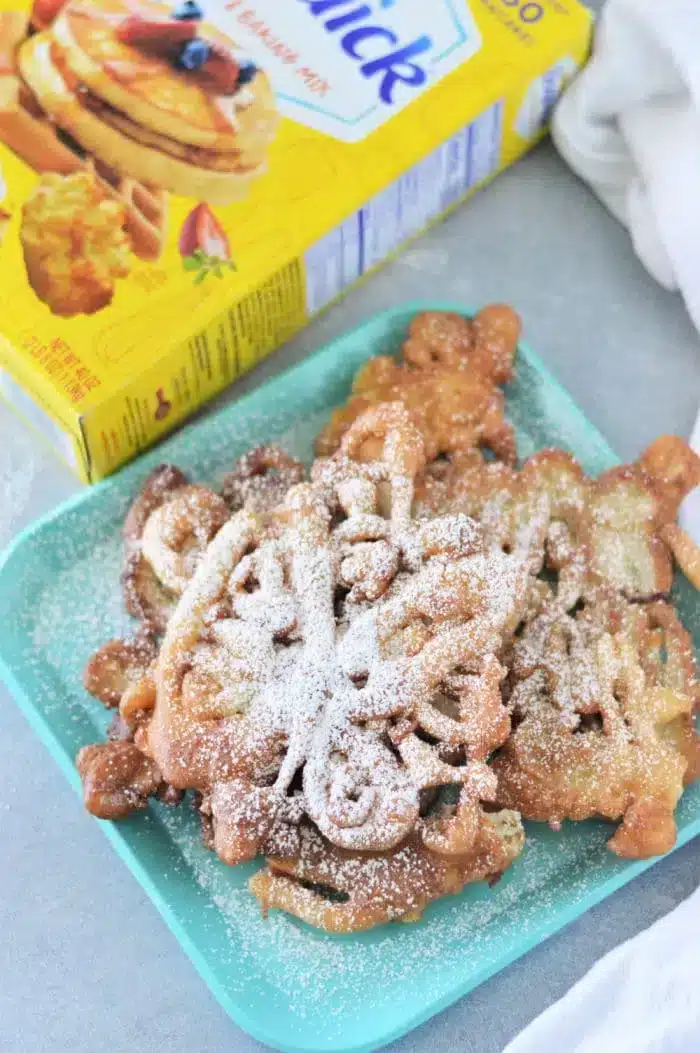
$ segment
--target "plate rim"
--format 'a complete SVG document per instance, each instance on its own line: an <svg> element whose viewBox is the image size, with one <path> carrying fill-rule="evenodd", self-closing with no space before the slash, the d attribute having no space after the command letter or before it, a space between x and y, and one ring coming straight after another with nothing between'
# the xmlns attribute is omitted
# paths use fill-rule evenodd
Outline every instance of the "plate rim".
<svg viewBox="0 0 700 1053"><path fill-rule="evenodd" d="M402 1037L451 1005L618 890L665 857L633 861L617 869L582 896L544 916L536 928L496 962L488 963L396 1025L377 1029L372 1039L349 1044L327 1041L293 1043L265 1024L265 1020L251 1015L242 1001L237 1001L225 987L170 903L121 831L121 825L100 820L99 825L119 857L148 896L205 983L233 1022L254 1038L286 1053L368 1053ZM389 322L427 310L450 311L469 317L476 312L456 301L414 300L372 314L302 359L232 402L177 429L167 440L143 452L153 459L159 449L166 461L169 448L189 430L198 428L206 419L212 425L217 419L234 415L286 383L292 375L312 370L314 361L337 354L339 343L355 338L365 329L380 321ZM139 457L109 478L77 492L23 528L0 556L0 589L15 560L22 557L23 550L57 521L82 506L100 502L105 495L139 477L146 468ZM0 677L38 738L49 752L74 790L80 792L80 780L73 760L55 736L50 723L33 704L30 695L4 654L4 640L0 635ZM549 387L553 388L565 404L587 423L599 450L617 463L621 463L600 430L592 423L570 394L526 341L518 341L518 353ZM700 834L700 816L680 829L673 852Z"/></svg>

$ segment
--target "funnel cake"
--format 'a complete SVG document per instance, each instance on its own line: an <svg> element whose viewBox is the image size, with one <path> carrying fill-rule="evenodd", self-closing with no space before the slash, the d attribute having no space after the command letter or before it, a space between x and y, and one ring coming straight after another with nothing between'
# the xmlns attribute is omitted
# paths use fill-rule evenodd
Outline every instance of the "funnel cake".
<svg viewBox="0 0 700 1053"><path fill-rule="evenodd" d="M274 445L255 448L242 456L224 480L220 495L202 485L191 485L185 475L174 465L161 465L150 473L129 510L124 526L125 564L122 580L127 610L155 633L162 634L178 600L191 578L206 547L230 516L231 510L247 509L259 513L271 511L282 499L289 488L304 477L305 467Z"/></svg>
<svg viewBox="0 0 700 1053"><path fill-rule="evenodd" d="M474 844L482 801L494 798L495 780L483 761L509 731L498 688L504 672L497 657L505 631L519 618L518 604L523 592L523 566L516 555L485 554L478 529L464 517L449 517L420 525L411 518L413 479L425 461L421 439L402 406L386 405L369 412L345 435L339 455L315 466L314 482L293 487L279 511L277 536L261 537L259 521L249 511L236 514L217 535L169 623L157 666L157 702L148 731L148 747L167 780L177 786L195 788L210 796L216 852L229 864L253 857L286 825L287 841L296 841L294 828L305 815L332 845L350 851L388 851L418 830L426 846L440 854L466 855ZM459 786L456 805L448 816L421 817L421 791ZM382 438L384 460L360 465L351 457L370 431Z"/></svg>
<svg viewBox="0 0 700 1053"><path fill-rule="evenodd" d="M186 477L178 468L162 464L149 475L129 511L124 526L125 552L125 566L122 579L127 610L156 633L164 632L170 615L190 579L205 548L229 517L228 507L220 496L203 486L190 485Z"/></svg>
<svg viewBox="0 0 700 1053"><path fill-rule="evenodd" d="M539 519L539 552L533 551L535 573L544 566L559 576L559 589L568 588L575 602L584 580L608 584L632 601L640 602L668 595L673 579L673 557L691 569L696 550L674 525L681 501L700 481L700 458L680 439L669 435L657 439L635 463L613 468L596 479L589 479L571 454L555 449L541 451L528 458L519 471L504 465L485 461L478 451L462 452L424 478L416 500L421 516L458 511L478 519L493 543L507 549L515 544L524 529L534 537Z"/></svg>
<svg viewBox="0 0 700 1053"><path fill-rule="evenodd" d="M403 347L401 364L389 355L370 360L355 377L352 394L346 405L335 411L316 443L317 454L327 455L336 451L343 435L355 419L373 405L398 400L408 409L424 440L427 459L432 461L439 456L477 447L488 448L500 460L514 464L516 454L514 432L504 418L504 399L500 386L512 376L512 363L520 333L520 320L511 308L499 304L484 308L472 321L454 313L424 312L414 319ZM373 460L377 453L377 442L370 435L360 452L362 459Z"/></svg>
<svg viewBox="0 0 700 1053"><path fill-rule="evenodd" d="M307 481L303 466L273 446L252 450L225 477L220 494L192 482L177 468L163 465L149 476L126 517L125 601L142 625L132 641L108 641L87 664L84 685L115 713L106 744L84 748L78 758L88 810L104 818L121 818L155 795L171 805L193 790L205 841L225 864L267 858L249 885L265 910L275 907L334 933L357 932L394 919L415 920L432 900L460 890L467 882L494 879L516 859L525 841L519 814L555 825L600 816L619 825L608 845L616 854L638 859L670 850L676 840L675 809L685 785L700 775L700 745L691 714L700 695L692 643L669 601L674 561L700 580L700 552L674 522L682 499L700 480L700 461L679 438L661 437L636 461L591 479L566 450L541 450L520 466L483 456L494 435L481 412L457 419L461 379L470 377L493 393L509 376L519 324L511 311L490 307L470 322L442 312L420 315L411 327L402 365L381 358L369 366L390 379L362 402L352 400L325 432Z"/></svg>
<svg viewBox="0 0 700 1053"><path fill-rule="evenodd" d="M527 627L515 645L511 667L511 707L516 727L494 763L500 803L519 809L527 818L559 824L564 819L580 820L597 816L621 822L608 847L621 856L643 858L669 852L676 840L675 808L684 786L700 774L700 742L693 727L692 712L697 687L692 644L669 604L633 605L618 596L587 599L574 617L554 601Z"/></svg>
<svg viewBox="0 0 700 1053"><path fill-rule="evenodd" d="M509 867L523 849L524 834L517 813L503 810L495 813L481 812L475 838L465 855L439 855L428 850L420 838L413 835L400 848L389 853L348 852L328 845L310 825L301 826L299 854L294 858L268 857L268 867L251 878L250 887L265 909L278 908L328 932L343 933L362 931L398 918L404 921L417 920L432 900L458 892L468 883L493 879Z"/></svg>
<svg viewBox="0 0 700 1053"><path fill-rule="evenodd" d="M282 500L290 487L302 481L307 473L303 464L290 456L277 446L266 445L255 448L241 457L231 473L225 477L222 487L222 496L233 511L238 511L244 507L253 512L271 512Z"/></svg>
<svg viewBox="0 0 700 1053"><path fill-rule="evenodd" d="M160 618L167 628L156 662L149 665L142 645L110 642L89 663L85 684L108 705L119 705L119 740L80 753L88 809L109 818L143 804L147 793L176 788L198 790L216 852L229 865L267 853L271 867L252 886L263 901L311 919L313 902L334 931L353 931L397 917L417 916L431 899L460 889L467 882L501 874L522 848L523 834L515 812L485 812L482 802L494 802L497 781L485 761L508 736L510 722L499 691L505 670L498 657L524 610L528 566L520 553L487 552L480 527L461 514L418 523L412 515L415 480L426 464L423 441L404 406L396 403L376 407L358 419L344 436L337 454L314 465L311 482L294 484L272 512L256 485L248 503L221 525L202 555L190 519L176 545L169 529L195 504L201 530L202 496L175 468L161 468L150 476L127 518L126 536L134 541L132 572L151 590L138 594L148 625ZM285 460L264 450L240 464L233 477L239 481L250 467L273 466L275 487L298 471ZM368 463L354 459L370 435L380 444L381 459ZM311 880L315 873L336 873L338 903L328 912L327 881ZM195 572L185 583L172 574L184 561ZM152 602L155 588L168 590L166 606ZM160 550L147 542L155 534Z"/></svg>
<svg viewBox="0 0 700 1053"><path fill-rule="evenodd" d="M528 534L530 557L528 612L506 661L515 729L495 761L501 804L518 808L526 818L553 822L599 816L623 822L609 844L617 854L642 858L668 851L676 841L674 811L684 784L698 777L700 751L691 716L698 692L692 645L669 604L656 601L668 596L673 576L672 558L691 568L699 563L696 548L674 523L680 502L700 481L700 461L679 438L661 437L644 452L638 462L610 470L596 480L587 478L575 459L562 450L543 450L527 460L520 471L484 460L476 450L459 455L424 480L417 502L422 515L460 511L478 519L492 545L508 552Z"/></svg>

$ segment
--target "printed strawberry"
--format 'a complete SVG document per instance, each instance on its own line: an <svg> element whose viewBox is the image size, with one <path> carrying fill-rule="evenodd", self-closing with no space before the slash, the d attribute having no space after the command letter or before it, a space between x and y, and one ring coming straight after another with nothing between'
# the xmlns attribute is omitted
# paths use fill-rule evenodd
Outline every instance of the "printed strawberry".
<svg viewBox="0 0 700 1053"><path fill-rule="evenodd" d="M233 96L240 87L240 77L241 69L238 62L227 48L218 42L212 42L210 53L202 68L202 72L209 82L212 91L219 96Z"/></svg>
<svg viewBox="0 0 700 1053"><path fill-rule="evenodd" d="M195 38L197 29L196 22L188 20L146 18L139 15L130 15L118 26L117 35L122 42L162 54L177 53L178 49Z"/></svg>
<svg viewBox="0 0 700 1053"><path fill-rule="evenodd" d="M47 28L51 25L67 2L67 0L34 0L31 12L31 23L37 30L43 30Z"/></svg>
<svg viewBox="0 0 700 1053"><path fill-rule="evenodd" d="M235 265L231 258L229 241L225 232L214 214L206 203L200 203L190 213L185 220L179 238L179 248L185 270L195 272L194 279L195 284L202 282L211 274L219 278L223 277L226 269L235 270Z"/></svg>
<svg viewBox="0 0 700 1053"><path fill-rule="evenodd" d="M195 250L200 249L208 255L223 260L230 260L230 245L226 234L214 214L206 203L199 203L190 213L187 217L182 228L179 241L179 249L182 256L186 257L193 254Z"/></svg>

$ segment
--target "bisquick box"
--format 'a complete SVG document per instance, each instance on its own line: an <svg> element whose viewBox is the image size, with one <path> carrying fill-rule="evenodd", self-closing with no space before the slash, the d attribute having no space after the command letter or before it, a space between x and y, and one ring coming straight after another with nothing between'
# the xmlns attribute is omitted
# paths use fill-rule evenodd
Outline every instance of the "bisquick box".
<svg viewBox="0 0 700 1053"><path fill-rule="evenodd" d="M538 140L558 94L587 56L592 20L575 0L187 0L172 7L157 0L38 0L31 10L19 0L0 0L0 382L5 399L43 433L85 481L99 480L149 446L303 327L309 319L412 238L518 158Z"/></svg>

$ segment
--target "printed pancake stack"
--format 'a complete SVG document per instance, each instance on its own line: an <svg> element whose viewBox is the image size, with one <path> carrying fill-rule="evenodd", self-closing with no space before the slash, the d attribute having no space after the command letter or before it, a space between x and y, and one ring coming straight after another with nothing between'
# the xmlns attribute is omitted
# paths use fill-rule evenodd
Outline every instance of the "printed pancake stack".
<svg viewBox="0 0 700 1053"><path fill-rule="evenodd" d="M17 39L2 41L15 67L17 106L12 116L2 116L0 138L21 155L31 150L35 156L25 158L36 170L67 174L85 166L84 155L94 157L98 172L114 185L117 173L127 173L140 184L223 205L239 197L262 168L278 119L267 75L239 54L233 42L202 18L201 10L191 0L174 9L155 0L140 0L137 9L124 0L100 0L91 3L69 0L48 27L28 35L22 15L3 15L3 30L14 28ZM40 3L34 10L35 21L43 9Z"/></svg>
<svg viewBox="0 0 700 1053"><path fill-rule="evenodd" d="M23 207L19 235L29 285L55 315L68 318L99 313L112 303L119 283L131 275L133 256L153 263L162 256L167 238L169 193L191 197L201 203L192 215L207 217L210 244L212 221L207 202L224 206L242 197L265 168L266 154L279 120L269 79L224 33L205 21L197 2L186 0L174 9L153 0L140 0L138 7L124 0L36 2L30 20L23 12L0 12L0 141L41 177ZM195 244L189 229L181 233L181 243ZM220 235L217 252L225 257Z"/></svg>
<svg viewBox="0 0 700 1053"><path fill-rule="evenodd" d="M667 852L676 840L674 811L686 784L700 773L700 750L692 716L698 693L693 648L670 600L674 558L697 585L699 554L675 522L680 501L700 480L700 461L679 438L660 438L635 462L590 480L567 451L543 450L519 464L513 430L505 419L502 385L510 379L521 324L512 309L493 304L471 320L448 314L423 314L414 319L400 359L376 358L360 372L348 404L337 411L318 439L318 457L308 471L280 449L265 446L244 456L217 493L167 465L150 474L126 517L124 586L127 608L141 624L132 640L110 640L88 662L85 687L115 713L106 743L85 747L77 757L87 808L98 817L119 820L154 797L178 806L187 793L201 815L203 839L228 866L263 855L266 861L249 885L265 909L278 908L331 932L353 932L392 920L417 920L430 902L478 880L495 881L512 864L528 867L521 817L554 826L598 816L618 824L608 846L619 855L640 858Z"/></svg>

